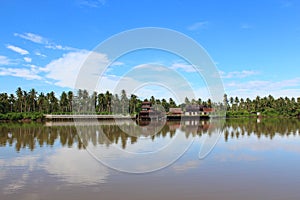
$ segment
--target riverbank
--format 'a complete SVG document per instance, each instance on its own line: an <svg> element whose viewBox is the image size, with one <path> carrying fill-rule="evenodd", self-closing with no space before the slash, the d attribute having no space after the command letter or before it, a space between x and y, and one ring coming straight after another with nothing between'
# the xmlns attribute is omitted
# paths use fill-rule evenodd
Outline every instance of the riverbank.
<svg viewBox="0 0 300 200"><path fill-rule="evenodd" d="M36 121L40 122L43 121L44 117L44 114L39 112L21 112L23 113L17 112L12 113L4 113L6 114L0 113L0 122L18 121L23 122L27 122Z"/></svg>
<svg viewBox="0 0 300 200"><path fill-rule="evenodd" d="M89 120L93 119L102 120L126 120L131 119L131 120L136 118L136 116L110 115L94 115L90 114L84 115L74 114L45 114L37 112L32 113L12 113L0 114L0 122L32 122L55 121L62 121L85 120ZM291 118L300 119L300 116L279 115L271 114L267 114L263 113L258 116L256 113L236 112L230 112L230 111L226 113L226 119L252 118ZM207 119L211 118L207 115L203 116L173 116L171 115L166 117L168 121L179 120L183 119L184 120L203 118Z"/></svg>

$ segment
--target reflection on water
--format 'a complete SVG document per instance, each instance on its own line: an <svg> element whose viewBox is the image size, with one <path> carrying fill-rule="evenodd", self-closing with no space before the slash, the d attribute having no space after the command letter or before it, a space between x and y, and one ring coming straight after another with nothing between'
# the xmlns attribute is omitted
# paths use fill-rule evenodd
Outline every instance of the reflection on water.
<svg viewBox="0 0 300 200"><path fill-rule="evenodd" d="M73 122L49 122L45 124L0 124L0 147L8 145L15 147L16 151L20 151L23 148L28 148L33 151L37 146L53 146L56 141L59 141L62 146L73 147L74 143L80 149L84 149L88 143L104 145L116 144L120 144L124 150L129 143L133 144L139 141L137 139L149 136L153 140L160 137L166 137L173 138L177 129L184 133L186 138L193 137L200 137L204 134L210 135L214 130L214 126L208 121L177 121L167 122L160 131L155 130L159 124L152 124L152 126L142 126L142 129L137 129L138 126L132 121L125 121L124 123L116 125L113 121L105 121L91 124L85 122L76 124L77 128L75 127ZM222 129L223 136L225 141L235 138L254 135L259 138L262 136L272 139L276 135L284 136L295 135L299 135L300 120L294 119L272 119L264 120L259 123L252 119L242 119L238 120L227 120ZM78 136L77 132L83 132L81 140ZM150 135L147 133L155 131L155 135ZM97 134L100 132L104 134ZM81 142L83 141L85 145Z"/></svg>
<svg viewBox="0 0 300 200"><path fill-rule="evenodd" d="M106 121L99 124L78 123L77 130L72 122L37 124L0 124L0 199L83 199L122 199L229 199L299 199L300 195L298 191L300 180L299 168L300 164L300 142L299 133L300 121L291 119L262 119L259 123L254 119L241 119L237 120L227 120L222 129L221 139L210 155L203 160L199 160L197 156L204 136L211 136L217 128L209 121L195 121L169 122L154 135L147 134L158 126L144 126L140 132L136 132L136 124L126 120L120 127L113 123ZM175 163L167 168L154 173L138 175L132 175L112 170L96 162L85 149L101 146L109 148L115 145L126 151L143 146L147 140L152 145L157 145L164 141L169 141L179 134L183 134L182 140L196 139L189 151ZM85 131L81 140L78 136L77 131ZM126 164L126 159L119 158L119 162ZM125 133L124 130L131 130L130 135Z"/></svg>
<svg viewBox="0 0 300 200"><path fill-rule="evenodd" d="M72 147L75 143L79 149L85 148L85 146L90 142L94 145L98 144L102 145L104 144L108 146L113 143L117 144L121 143L123 149L125 149L128 141L132 144L137 142L138 138L149 136L149 132L156 131L155 135L150 135L151 139L154 140L158 137L168 137L172 138L175 134L176 130L179 129L185 133L186 137L191 137L200 136L208 131L210 125L210 121L205 121L197 122L193 121L175 122L169 122L159 130L155 130L159 124L153 124L150 126L143 125L140 132L137 125L132 121L127 121L121 124L116 125L113 121L106 121L99 124L77 123L75 127L73 122L58 122L54 123L52 122L44 125L40 124L5 124L0 127L0 146L5 146L8 144L11 146L15 146L17 152L22 148L28 148L33 151L38 146L42 147L44 145L48 146L53 146L56 140L58 140L62 146ZM82 132L81 139L78 136L77 132ZM137 132L133 129L139 130ZM104 134L97 134L100 132ZM84 146L82 140L85 144Z"/></svg>

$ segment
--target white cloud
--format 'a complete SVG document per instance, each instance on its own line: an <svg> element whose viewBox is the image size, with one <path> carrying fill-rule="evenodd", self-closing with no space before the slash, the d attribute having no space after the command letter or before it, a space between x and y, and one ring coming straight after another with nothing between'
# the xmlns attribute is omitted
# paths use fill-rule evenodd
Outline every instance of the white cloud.
<svg viewBox="0 0 300 200"><path fill-rule="evenodd" d="M31 33L23 33L25 34L14 33L14 36L16 36L30 41L38 44L42 44L45 45L45 48L56 50L64 50L71 51L78 50L72 47L64 46L50 42L49 40L39 35ZM38 52L36 52L35 55L42 56L42 57L46 57L46 56Z"/></svg>
<svg viewBox="0 0 300 200"><path fill-rule="evenodd" d="M289 97L298 97L300 93L300 78L297 77L297 78L278 81L273 81L255 80L243 82L239 82L233 81L225 84L225 87L229 96L235 96L244 97L255 98L257 95L262 96L266 96L270 94L276 97L288 96Z"/></svg>
<svg viewBox="0 0 300 200"><path fill-rule="evenodd" d="M195 31L193 30L197 30L204 27L204 26L208 24L208 22L206 21L200 21L202 22L197 22L193 24L188 27L188 30Z"/></svg>
<svg viewBox="0 0 300 200"><path fill-rule="evenodd" d="M26 68L0 68L0 76L11 76L24 78L28 80L40 80L43 78L37 74L38 73L34 71Z"/></svg>
<svg viewBox="0 0 300 200"><path fill-rule="evenodd" d="M10 65L11 64L11 60L5 56L1 56L0 54L0 66L3 65Z"/></svg>
<svg viewBox="0 0 300 200"><path fill-rule="evenodd" d="M75 52L71 52L63 55L61 58L54 60L43 68L43 71L47 72L46 78L52 79L56 81L55 84L62 87L67 87L74 88L77 77L82 66L88 62L90 71L88 73L89 75L92 74L96 76L99 72L100 68L109 64L109 61L106 55L85 50ZM85 73L80 75L86 75Z"/></svg>
<svg viewBox="0 0 300 200"><path fill-rule="evenodd" d="M28 51L16 46L11 45L7 45L7 48L13 51L22 55L26 55L30 53Z"/></svg>
<svg viewBox="0 0 300 200"><path fill-rule="evenodd" d="M112 63L111 66L121 66L125 64L122 62L116 61Z"/></svg>
<svg viewBox="0 0 300 200"><path fill-rule="evenodd" d="M147 86L147 89L151 95L159 97L163 95L168 98L167 92L175 94L179 102L183 102L186 96L192 97L194 92L194 91L190 83L184 77L182 74L168 67L158 64L141 64L143 65L138 65L134 67L118 80L117 79L117 84L114 91L120 91L125 88L128 93L132 93L138 89L140 89L142 96L145 96L145 93L141 89ZM157 87L161 87L158 91Z"/></svg>
<svg viewBox="0 0 300 200"><path fill-rule="evenodd" d="M39 35L31 33L23 33L25 34L14 33L14 36L20 37L27 40L31 41L35 43L43 44L47 44L48 42L48 40Z"/></svg>
<svg viewBox="0 0 300 200"><path fill-rule="evenodd" d="M258 90L262 89L267 90L271 90L282 89L290 87L299 87L300 85L300 78L295 78L293 79L284 80L278 81L268 81L258 80L243 82L236 82L234 81L230 83L226 84L226 86L233 87L241 89L251 89Z"/></svg>
<svg viewBox="0 0 300 200"><path fill-rule="evenodd" d="M24 57L24 61L28 63L29 63L33 60L29 57Z"/></svg>
<svg viewBox="0 0 300 200"><path fill-rule="evenodd" d="M259 73L256 71L248 70L244 70L242 71L236 71L225 73L227 72L221 71L220 72L221 78L227 79L236 78L243 78L254 75L256 75Z"/></svg>
<svg viewBox="0 0 300 200"><path fill-rule="evenodd" d="M197 71L194 67L193 65L181 63L175 63L173 64L172 64L170 68L173 69L179 69L186 72L197 72Z"/></svg>
<svg viewBox="0 0 300 200"><path fill-rule="evenodd" d="M97 8L105 4L105 0L79 0L78 4L81 6L85 6L93 8Z"/></svg>
<svg viewBox="0 0 300 200"><path fill-rule="evenodd" d="M174 171L175 170L177 172L184 172L189 170L192 169L199 167L200 163L199 160L190 160L192 161L188 161L180 165L181 164L174 163L174 166L172 167Z"/></svg>
<svg viewBox="0 0 300 200"><path fill-rule="evenodd" d="M47 56L39 52L35 52L35 55L42 57L47 57Z"/></svg>
<svg viewBox="0 0 300 200"><path fill-rule="evenodd" d="M60 50L73 51L78 50L76 48L65 46L54 44L49 44L44 47L46 48L56 50Z"/></svg>

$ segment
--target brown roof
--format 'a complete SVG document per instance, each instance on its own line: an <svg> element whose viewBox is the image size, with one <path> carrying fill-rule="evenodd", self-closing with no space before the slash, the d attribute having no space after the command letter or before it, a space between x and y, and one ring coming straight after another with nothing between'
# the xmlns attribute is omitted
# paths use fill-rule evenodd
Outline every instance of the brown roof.
<svg viewBox="0 0 300 200"><path fill-rule="evenodd" d="M214 109L212 108L203 108L203 111L206 112L214 112Z"/></svg>
<svg viewBox="0 0 300 200"><path fill-rule="evenodd" d="M169 112L172 114L182 114L183 113L181 108L169 108Z"/></svg>

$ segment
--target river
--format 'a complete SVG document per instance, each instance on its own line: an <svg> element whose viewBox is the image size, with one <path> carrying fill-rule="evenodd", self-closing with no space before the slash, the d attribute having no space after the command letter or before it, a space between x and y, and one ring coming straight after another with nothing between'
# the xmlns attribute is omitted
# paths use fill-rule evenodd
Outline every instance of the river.
<svg viewBox="0 0 300 200"><path fill-rule="evenodd" d="M267 200L300 199L299 187L300 183L300 121L295 119L231 119L221 123L212 120L204 121L188 121L144 124L140 127L134 121L103 121L98 123L92 122L60 122L34 123L0 123L0 200L22 199L26 200L51 199L77 200L82 199L165 199L200 199L245 200L262 199Z"/></svg>

